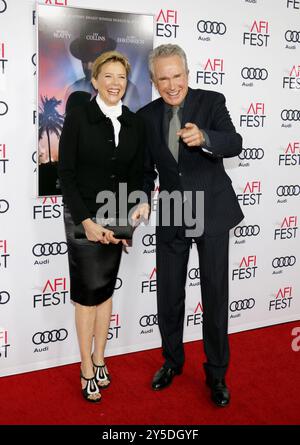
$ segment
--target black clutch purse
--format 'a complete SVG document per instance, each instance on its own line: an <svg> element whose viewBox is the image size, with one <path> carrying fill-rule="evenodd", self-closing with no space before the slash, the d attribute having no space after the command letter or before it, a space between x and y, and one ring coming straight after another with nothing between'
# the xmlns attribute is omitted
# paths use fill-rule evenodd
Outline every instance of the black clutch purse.
<svg viewBox="0 0 300 445"><path fill-rule="evenodd" d="M134 228L136 228L129 224L128 220L126 225L119 225L118 226L116 218L111 222L113 223L103 224L105 228L110 230L114 232L114 237L117 239L122 239L131 240L133 235L134 229ZM74 226L74 238L77 239L86 239L86 236L84 228L82 224L81 223L79 224ZM96 218L90 218L96 223L97 223Z"/></svg>

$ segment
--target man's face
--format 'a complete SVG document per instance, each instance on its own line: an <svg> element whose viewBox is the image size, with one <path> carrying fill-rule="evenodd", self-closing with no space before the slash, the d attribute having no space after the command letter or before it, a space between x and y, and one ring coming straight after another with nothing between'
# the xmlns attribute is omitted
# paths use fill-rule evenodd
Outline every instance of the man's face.
<svg viewBox="0 0 300 445"><path fill-rule="evenodd" d="M82 60L82 65L83 71L85 76L88 81L91 81L92 74L92 70L93 62L83 62Z"/></svg>
<svg viewBox="0 0 300 445"><path fill-rule="evenodd" d="M166 103L172 106L177 106L181 104L187 95L188 89L188 72L186 72L185 66L183 61L180 56L174 55L176 56L159 57L154 60L153 68L154 74L153 82L159 93Z"/></svg>

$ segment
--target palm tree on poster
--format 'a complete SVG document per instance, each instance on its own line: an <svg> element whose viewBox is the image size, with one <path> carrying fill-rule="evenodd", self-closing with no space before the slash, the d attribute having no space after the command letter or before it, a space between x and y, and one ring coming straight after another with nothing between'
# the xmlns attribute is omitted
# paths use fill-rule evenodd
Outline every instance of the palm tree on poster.
<svg viewBox="0 0 300 445"><path fill-rule="evenodd" d="M59 138L63 126L64 118L55 108L60 105L62 101L58 100L54 97L50 98L49 100L47 96L41 96L41 104L39 108L39 141L45 132L46 132L48 143L49 163L52 163L51 157L50 134L53 133Z"/></svg>

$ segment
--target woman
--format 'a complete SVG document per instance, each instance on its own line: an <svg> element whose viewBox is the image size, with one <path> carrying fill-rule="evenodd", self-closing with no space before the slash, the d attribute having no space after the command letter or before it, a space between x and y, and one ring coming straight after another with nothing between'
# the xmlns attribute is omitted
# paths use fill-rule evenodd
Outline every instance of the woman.
<svg viewBox="0 0 300 445"><path fill-rule="evenodd" d="M64 203L64 217L68 247L71 288L71 298L75 303L75 319L81 358L81 379L82 393L85 399L91 402L99 402L101 398L100 389L110 385L110 376L104 360L104 353L112 310L112 298L122 252L122 244L126 244L125 240L116 239L113 232L93 221L99 207L96 201L97 193L106 190L113 192L117 198L118 183L127 183L128 192L142 189L143 165L143 126L140 118L123 105L121 99L125 93L130 66L127 58L117 51L112 51L101 54L94 62L92 73L92 83L98 94L95 98L67 113L60 140L58 169ZM82 239L75 238L78 224L82 224L86 238Z"/></svg>

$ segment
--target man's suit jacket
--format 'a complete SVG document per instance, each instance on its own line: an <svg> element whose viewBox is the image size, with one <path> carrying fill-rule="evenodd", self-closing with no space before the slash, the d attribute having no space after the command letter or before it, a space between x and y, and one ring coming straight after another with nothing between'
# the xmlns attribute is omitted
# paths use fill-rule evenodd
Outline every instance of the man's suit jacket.
<svg viewBox="0 0 300 445"><path fill-rule="evenodd" d="M136 190L141 190L143 183L143 158L145 141L144 126L141 118L129 110L126 106L122 106L122 115L118 118L121 124L118 147L115 146L114 137L114 132L111 120L104 115L96 102L94 97L91 102L86 103L71 110L66 116L60 139L58 172L64 201L70 210L74 223L78 224L87 218L94 217L100 205L96 203L96 197L99 192L105 190L112 191L118 198L118 189L119 183L127 183L128 194Z"/></svg>
<svg viewBox="0 0 300 445"><path fill-rule="evenodd" d="M209 138L210 146L205 147L211 154L204 152L201 147L189 147L180 140L178 164L174 159L167 145L164 129L164 103L161 97L139 110L146 124L147 138L144 172L144 188L149 198L154 186L154 182L157 175L155 169L159 173L160 190L171 192L175 190L196 192L197 191L204 191L204 233L212 235L224 232L235 226L244 218L229 177L226 173L223 164L223 158L236 156L242 151L242 137L236 132L225 104L225 97L221 94L216 92L189 88L184 104L182 120L182 127L188 122L196 124L199 129L203 129ZM158 225L157 234L161 239L170 240L176 235L177 227L162 227Z"/></svg>

